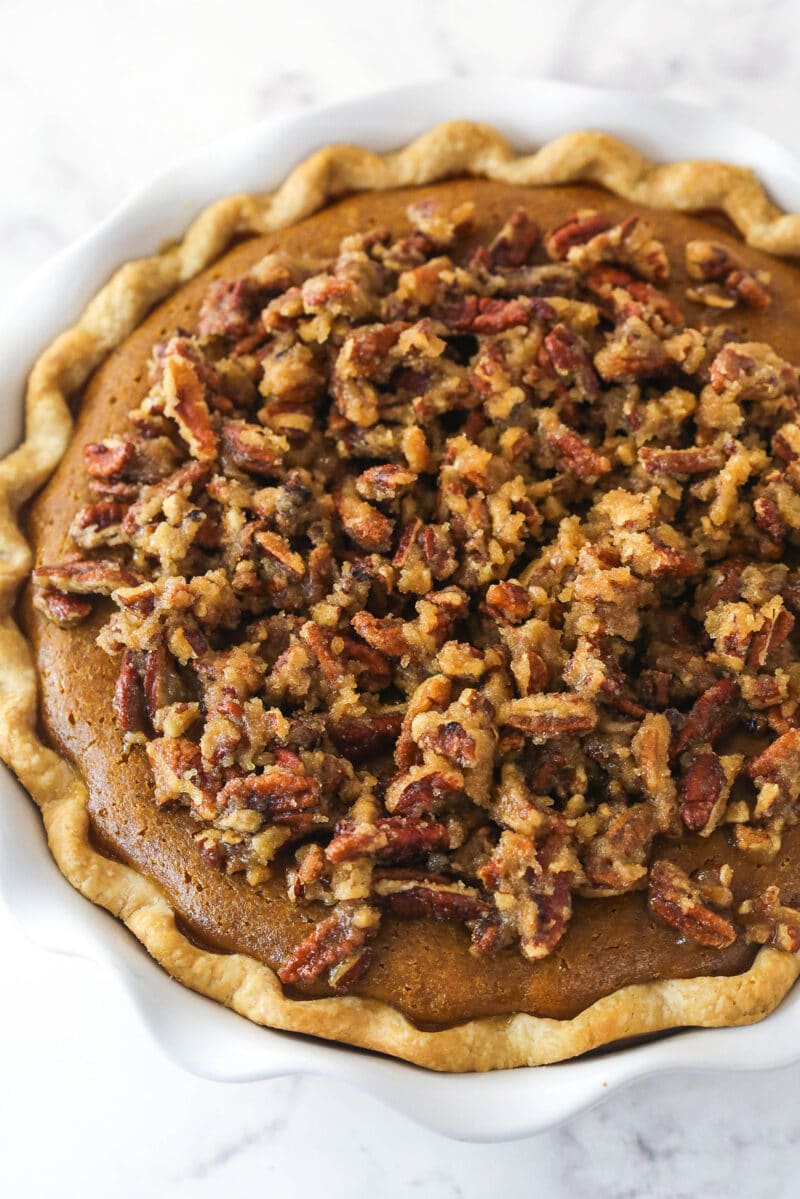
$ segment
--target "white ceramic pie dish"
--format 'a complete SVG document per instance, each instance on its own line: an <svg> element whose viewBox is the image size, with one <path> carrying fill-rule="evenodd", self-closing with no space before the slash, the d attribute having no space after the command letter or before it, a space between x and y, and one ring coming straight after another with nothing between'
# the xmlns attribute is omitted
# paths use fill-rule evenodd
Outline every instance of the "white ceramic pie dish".
<svg viewBox="0 0 800 1199"><path fill-rule="evenodd" d="M480 1075L437 1075L378 1055L255 1026L218 1005L177 985L153 962L120 922L87 903L62 877L46 849L39 814L6 771L0 775L0 892L25 929L43 947L93 958L112 969L157 1043L172 1060L200 1076L225 1081L249 1081L290 1073L324 1073L354 1083L434 1129L469 1141L508 1139L540 1131L598 1100L611 1088L647 1074L690 1069L766 1069L800 1059L800 989L796 988L770 1018L749 1028L687 1031L552 1066ZM116 266L181 234L197 211L228 192L272 188L302 158L328 142L350 141L381 150L393 149L440 120L465 117L493 123L522 150L574 128L599 128L617 134L657 159L711 157L752 166L784 209L800 210L800 159L769 138L713 114L671 101L533 80L464 80L416 87L253 127L223 140L181 162L119 208L92 233L63 252L30 280L0 321L0 362L9 400L0 425L0 452L11 448L21 436L23 384L31 364L45 345L74 319Z"/></svg>

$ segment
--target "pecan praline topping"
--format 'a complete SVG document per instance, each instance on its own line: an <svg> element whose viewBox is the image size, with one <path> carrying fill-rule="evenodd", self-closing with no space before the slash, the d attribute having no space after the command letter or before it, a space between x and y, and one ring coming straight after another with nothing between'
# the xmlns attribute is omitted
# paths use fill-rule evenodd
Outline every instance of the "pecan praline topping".
<svg viewBox="0 0 800 1199"><path fill-rule="evenodd" d="M278 971L285 984L305 985L319 978L344 991L367 971L382 915L464 924L476 955L510 949L533 961L552 952L566 932L576 893L600 897L646 888L652 917L705 946L725 947L739 937L784 948L800 945L800 916L772 889L742 897L729 870L692 878L668 858L670 842L727 826L736 849L763 862L775 857L800 801L800 671L794 630L800 603L800 439L798 370L769 347L709 319L709 310L765 310L771 281L715 241L687 243L689 286L681 306L664 290L673 267L655 228L636 214L618 223L599 211L579 211L544 233L521 209L485 244L475 244L471 204L444 213L428 200L409 209L410 230L398 238L382 228L344 238L334 261L315 272L277 251L239 278L210 286L195 333L174 332L152 354L150 390L120 436L84 447L92 499L71 518L75 557L34 570L35 605L65 629L87 618L99 596L113 601L98 644L120 662L113 712L128 747L142 745L152 767L155 803L188 809L205 862L259 886L281 869L292 902L330 908Z"/></svg>

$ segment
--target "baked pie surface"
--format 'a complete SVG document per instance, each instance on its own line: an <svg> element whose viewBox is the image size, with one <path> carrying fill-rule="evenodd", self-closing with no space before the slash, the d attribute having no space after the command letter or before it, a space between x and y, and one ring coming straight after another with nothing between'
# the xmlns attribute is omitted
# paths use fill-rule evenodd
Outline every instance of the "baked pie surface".
<svg viewBox="0 0 800 1199"><path fill-rule="evenodd" d="M747 819L732 822L704 837L689 832L675 839L675 820L683 815L683 824L708 832L710 805L705 802L711 782L716 781L716 819L722 819L728 798L727 771L737 777L745 767L739 753L755 760L763 746L785 735L792 740L791 695L786 689L781 718L786 723L766 725L766 717L750 718L747 735L751 741L723 747L718 741L743 721L731 711L719 729L701 720L704 710L731 707L730 687L713 692L720 682L769 673L790 665L791 628L776 646L752 650L752 638L766 626L748 629L751 640L738 650L731 642L716 646L716 675L687 691L684 678L676 697L648 692L646 697L624 688L605 665L605 679L586 680L586 658L580 659L578 637L583 636L582 647L596 635L617 639L603 645L613 655L621 655L627 669L633 669L634 653L624 647L642 639L639 629L618 628L614 634L587 628L566 634L568 645L562 658L537 663L530 642L525 645L525 675L510 667L518 648L519 631L535 618L533 610L516 612L520 598L506 587L486 598L487 589L517 575L510 564L522 555L533 571L520 588L535 586L536 559L560 520L570 514L551 487L539 488L545 513L527 516L531 545L523 552L507 545L508 560L496 562L496 573L487 574L480 554L467 574L463 562L444 564L444 577L434 584L415 581L412 562L395 608L408 618L429 591L460 587L487 609L482 616L483 625L506 630L497 635L496 646L487 641L487 626L475 637L483 657L504 653L503 684L492 683L492 711L482 723L503 739L502 749L492 748L492 765L511 767L518 809L501 818L487 790L472 806L489 812L492 841L476 866L445 861L481 830L472 813L466 829L456 829L447 798L436 809L406 805L407 815L399 817L381 807L396 775L398 763L378 768L377 806L365 822L375 827L375 819L396 822L382 825L383 834L419 835L420 822L431 843L422 842L416 852L374 851L380 883L400 884L399 893L414 893L411 909L387 886L376 900L372 884L354 906L367 913L369 960L360 976L345 979L346 999L337 995L343 979L328 977L340 963L336 958L310 978L314 971L286 971L298 944L322 921L330 918L330 894L324 894L334 883L322 873L308 874L309 890L323 902L306 902L296 892L293 901L287 897L287 880L278 860L269 877L251 874L254 861L232 863L235 872L225 874L223 850L216 865L210 865L207 841L198 841L197 804L191 818L180 801L159 809L153 803L153 782L148 758L138 742L145 736L128 715L128 747L113 715L121 663L118 654L107 654L95 644L109 617L109 601L93 601L93 613L69 628L60 628L41 610L51 602L40 598L56 590L53 574L38 575L38 607L29 591L22 611L37 657L46 741L73 762L88 786L88 802L78 796L64 804L49 833L57 853L70 859L67 871L89 894L129 919L129 924L175 976L265 1022L369 1045L443 1069L475 1069L561 1058L632 1032L674 1026L681 1023L733 1023L758 1017L773 1007L798 973L795 955L791 953L796 928L789 907L798 890L797 837L793 829L783 832L781 850L769 861L733 850L730 845L730 828L751 823ZM633 300L658 329L660 345L684 325L657 295L684 310L689 320L731 324L747 328L746 338L719 338L720 354L726 345L767 342L777 354L791 360L798 301L794 269L742 246L735 238L705 222L664 212L649 212L592 188L527 188L518 184L462 180L404 192L356 196L285 232L244 241L147 318L95 373L79 409L77 429L50 485L32 508L29 532L38 560L46 566L83 556L97 558L96 545L86 555L77 550L64 515L98 502L97 479L108 479L112 486L125 472L86 475L83 444L97 444L126 432L128 413L145 399L152 382L148 374L153 348L177 330L192 334L211 280L236 278L277 248L299 261L312 279L334 258L342 236L365 232L378 225L388 226L392 236L387 245L409 233L408 204L423 205L415 220L430 223L458 212L466 225L465 204L473 204L470 230L457 237L453 255L467 267L477 246L490 245L502 226L522 209L543 233L560 228L573 212L591 210L608 218L597 223L592 236L602 236L632 215L639 217L639 229L649 221L670 262L670 284L657 292L641 273L661 269L646 238L639 246L647 257L631 262L617 246L589 267L596 290L589 296L581 283L579 303L586 308L593 298L602 309L603 337L610 345L613 307ZM630 429L618 444L600 436L570 409L567 422L552 422L562 404L587 402L584 392L598 387L603 394L643 382L668 369L664 362L642 366L604 361L604 375L575 373L593 360L557 359L561 373L554 366L554 353L567 337L562 331L532 358L533 375L525 386L538 389L551 415L534 427L529 420L507 419L514 406L494 410L503 430L522 429L532 443L517 452L517 461L534 451L545 455L537 464L537 482L558 477L568 504L582 515L590 509L599 480L619 469L607 456L630 442ZM603 780L605 791L623 809L636 811L649 830L624 863L634 874L624 879L608 878L609 856L593 852L588 877L586 848L593 843L597 850L598 830L590 826L595 799L586 806L574 801L575 784L554 783L548 804L529 787L531 773L548 765L548 748L566 731L572 739L591 733L611 720L631 726L619 736L637 774L632 780L619 763L596 777ZM470 698L490 688L487 668L473 680L464 675L463 642L449 636L415 668L419 677L398 679L404 654L388 654L395 684L405 682L411 693L426 678L450 670L449 692L427 708L431 718L411 740L410 758L403 765L424 779L425 755L435 754L434 766L470 769L463 745L455 750L440 738L442 725L452 726L458 713L449 710L465 693ZM501 306L516 301L523 291L505 297L495 293L499 303L430 313L431 303L423 303L423 311L401 314L414 336L452 336L459 339L451 361L471 370L482 347L515 344L514 324L502 327L504 319L521 319ZM555 848L563 856L549 872L545 863L544 888L538 891L539 911L543 900L552 901L538 927L520 913L519 897L509 885L505 890L490 875L508 873L499 848L525 850L524 839L545 828L547 837L558 836ZM398 573L407 565L398 555L401 532L409 523L391 491L375 491L386 479L362 481L370 465L359 456L352 474L362 480L360 497L372 487L370 512L384 515L377 532L353 525L349 538L349 558L388 555ZM665 481L668 491L694 486L697 478L719 475L735 448L718 440L722 428L703 438L712 448L703 470L687 459L677 460L684 470L676 470L674 460L648 458L647 450L664 450L665 437L640 443L638 487L643 495L650 479ZM528 287L522 319L549 330L571 330L571 322L583 321L589 344L596 328L590 312L577 309L574 296L551 297L550 312L543 307L553 286L569 292L571 285L554 275L545 282L516 281L515 288ZM650 568L637 560L629 570L620 558L593 565L618 583L634 586L652 575L652 555L661 548L668 562L656 579L673 576L670 584L676 603L684 603L686 579L697 582L701 565L684 561L689 547L682 545L649 544ZM454 443L463 456L456 462L456 472L480 470L483 464L466 461L464 439L477 447L488 435L474 414L485 411L486 390L477 404L466 398L456 428L445 430L433 448L436 455L452 453L445 445ZM742 278L730 283L730 275L690 280L685 275L686 244L708 243L730 248ZM253 772L286 771L314 777L315 753L287 740L283 758L273 756L274 745ZM336 840L342 862L352 861L346 837L353 837L353 815L334 806L327 814L320 841L323 850ZM525 703L526 696L575 696L571 717L577 712L584 725L551 727L552 710ZM455 891L480 905L467 912L468 920L421 918L426 911L436 914L437 897ZM373 673L385 669L387 645L378 638L379 626L354 621L362 644L376 651L378 657L360 656ZM568 875L568 891L625 889L626 893L604 898L576 898L572 919L561 919L566 913L561 879L552 887L553 875ZM507 271L545 264L540 239L532 234L521 263L494 263ZM772 896L772 909L738 913L743 898L762 895L769 885L778 885L783 906ZM776 549L775 524L753 536L771 538L771 544L762 544L755 560L779 564L785 555ZM764 401L783 401L788 424L795 393L794 379L772 384L773 392ZM661 892L651 886L649 912L646 891L629 889L645 882L646 864L658 861L663 883ZM295 708L334 708L342 680L309 705L299 704ZM721 580L728 590L720 602L753 607L737 594L730 570ZM226 473L247 483L253 479L241 454ZM638 606L663 606L663 586L650 580L650 594ZM332 511L346 529L350 514L340 487ZM487 935L499 939L494 953L470 953L470 930L474 948ZM747 925L758 939L781 947L762 949L753 965L757 946L740 935ZM693 875L701 869L699 894L695 884L663 863L678 863ZM699 509L719 498L712 486L691 500ZM669 688L663 679L649 677L668 673L650 664L646 667L650 687ZM584 820L585 836L578 846L563 829ZM719 867L729 861L734 867L733 896L724 894L729 889ZM512 469L484 487L489 494L516 477ZM84 848L87 812L99 854ZM606 743L593 745L593 763L614 750L607 736ZM137 649L129 656L130 676L145 669ZM698 701L712 692L696 713L694 733L682 734ZM511 918L499 922L492 907L493 892L509 895L495 910ZM669 793L667 766L671 740L676 784ZM625 622L638 607L617 601L617 615ZM405 701L394 692L395 705L380 700L381 714L393 707L403 713ZM687 299L686 290L711 287L702 302ZM236 768L229 779L216 781L236 791L237 778L248 772ZM570 260L552 255L563 274L576 269ZM727 546L715 547L710 561L728 561ZM794 782L766 777L766 783L790 791ZM542 682L531 681L531 668L545 669L546 691ZM275 484L275 472L253 473L269 487ZM766 474L762 486L775 488L759 459L752 471ZM294 405L295 414L319 402L318 396ZM781 812L791 825L791 800L781 799ZM686 777L703 784L698 808L697 789L689 792ZM332 911L353 911L354 900L349 896ZM752 281L748 304L735 289ZM684 392L696 394L702 389L683 377ZM455 642L463 651L453 650L441 661L438 652ZM222 768L235 766L235 753L219 760ZM272 971L282 971L286 983L284 994ZM764 670L752 668L756 653L762 653ZM472 413L473 442L463 430ZM647 334L636 325L632 327L640 335L634 358ZM538 896L528 877L525 898ZM372 913L380 913L380 927L373 933ZM295 829L307 846L310 829ZM117 858L135 869L135 883ZM286 552L268 537L267 550ZM786 600L784 624L790 620L791 597ZM294 862L295 840L287 846L291 866ZM365 759L358 764L358 772L376 764ZM423 248L422 261L435 257L430 248ZM692 914L701 913L699 938ZM576 239L575 247L590 245L591 238ZM487 269L486 262L476 261L473 272ZM760 597L759 609L778 593ZM636 729L646 727L631 751ZM336 995L336 998L304 1000L308 996ZM316 651L321 663L329 643ZM769 287L758 272L770 271ZM217 288L217 301L231 292ZM523 406L530 408L530 396L521 395ZM758 289L768 290L769 308ZM563 671L572 683L565 693ZM594 361L602 339L592 346ZM743 609L728 614L732 619L743 615ZM285 756L295 752L301 765ZM416 478L404 483L413 492ZM791 542L785 526L781 540ZM191 430L183 434L191 448ZM551 940L542 942L543 927ZM427 851L439 855L432 863ZM769 517L773 509L760 505Z"/></svg>

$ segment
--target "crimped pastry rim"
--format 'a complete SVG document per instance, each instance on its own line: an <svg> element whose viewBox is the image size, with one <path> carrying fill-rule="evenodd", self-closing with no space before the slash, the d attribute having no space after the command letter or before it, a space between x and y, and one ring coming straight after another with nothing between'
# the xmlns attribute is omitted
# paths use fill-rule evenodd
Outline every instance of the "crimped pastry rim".
<svg viewBox="0 0 800 1199"><path fill-rule="evenodd" d="M273 970L244 954L222 955L201 950L180 934L172 907L158 886L133 869L99 855L90 845L86 787L75 769L38 739L36 671L30 647L11 617L17 590L30 568L31 552L15 521L20 507L45 482L67 448L73 426L67 400L156 303L220 256L236 236L274 232L293 224L346 193L424 184L459 175L480 176L513 184L544 185L593 182L632 202L673 210L723 210L749 245L781 256L800 255L800 214L786 215L773 205L754 173L742 167L693 160L656 166L623 141L599 132L570 132L526 156L517 156L497 130L473 122L457 121L438 125L397 152L381 155L353 146L329 146L299 164L274 193L232 196L211 205L195 220L180 243L155 256L130 263L118 270L71 328L57 338L34 364L26 393L26 440L0 464L0 753L41 809L53 857L69 882L90 899L120 917L172 977L263 1025L302 1032L377 1050L438 1070L473 1071L556 1062L619 1039L685 1025L717 1026L753 1023L775 1008L800 973L799 957L770 948L761 949L749 971L739 975L664 981L626 987L598 1000L571 1020L553 1020L524 1014L483 1018L440 1031L423 1032L389 1004L353 997L305 1000L287 999Z"/></svg>

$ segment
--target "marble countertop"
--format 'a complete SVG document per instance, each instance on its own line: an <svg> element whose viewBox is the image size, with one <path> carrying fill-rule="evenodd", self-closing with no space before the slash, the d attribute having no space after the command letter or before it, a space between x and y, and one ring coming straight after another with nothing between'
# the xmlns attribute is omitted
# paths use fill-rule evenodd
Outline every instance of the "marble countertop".
<svg viewBox="0 0 800 1199"><path fill-rule="evenodd" d="M0 303L13 302L14 287L42 261L95 223L130 190L194 146L253 120L402 83L480 73L528 74L656 92L722 109L800 149L796 49L800 35L800 5L784 0L679 0L665 6L641 0L563 0L547 7L524 0L408 0L390 7L354 0L279 6L255 0L132 0L121 6L90 0L0 2ZM742 1194L750 1199L793 1195L800 1156L800 1068L730 1077L701 1074L639 1082L552 1132L529 1141L500 1146L454 1145L335 1082L303 1078L227 1087L186 1076L159 1056L110 978L93 965L41 953L26 942L6 913L0 911L5 966L0 994L0 1132L4 1192L36 1199L52 1196L211 1196L253 1186L287 1199L323 1188L330 1199L358 1194L446 1199L495 1193L604 1198Z"/></svg>

